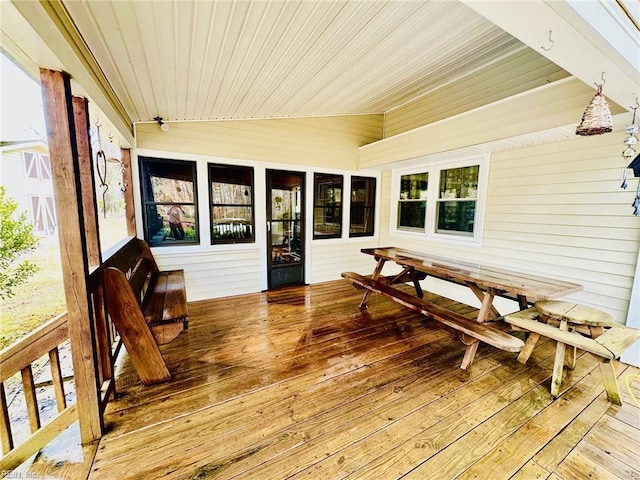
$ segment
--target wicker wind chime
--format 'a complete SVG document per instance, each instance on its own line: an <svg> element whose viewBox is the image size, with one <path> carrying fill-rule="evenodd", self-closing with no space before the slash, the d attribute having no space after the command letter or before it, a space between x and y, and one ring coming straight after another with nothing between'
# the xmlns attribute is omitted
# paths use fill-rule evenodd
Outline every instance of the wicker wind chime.
<svg viewBox="0 0 640 480"><path fill-rule="evenodd" d="M613 131L613 118L608 104L605 98L602 94L602 88L604 84L604 77L602 84L596 84L597 92L587 107L583 115L582 120L576 129L576 135L589 136L607 133Z"/></svg>

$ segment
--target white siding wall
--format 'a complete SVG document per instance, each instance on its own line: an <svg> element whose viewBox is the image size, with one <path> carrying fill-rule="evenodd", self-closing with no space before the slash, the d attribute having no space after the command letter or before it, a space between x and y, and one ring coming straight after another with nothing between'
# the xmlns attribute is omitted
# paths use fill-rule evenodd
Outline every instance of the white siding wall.
<svg viewBox="0 0 640 480"><path fill-rule="evenodd" d="M353 271L361 273L371 273L375 265L373 258L360 252L361 248L372 248L378 246L378 242L377 237L352 238L347 241L341 240L332 240L316 241L312 244L311 253L311 283L315 283L334 280L341 278L340 273L347 271Z"/></svg>
<svg viewBox="0 0 640 480"><path fill-rule="evenodd" d="M609 312L619 321L625 323L640 239L640 217L633 216L631 205L638 179L632 179L627 190L620 189L620 174L626 163L620 155L625 135L621 132L591 137L576 137L566 141L492 154L491 158L483 244L479 248L430 243L424 240L391 234L385 227L381 234L381 243L419 250L435 251L476 262L487 263L555 277L582 284L585 290L570 297ZM382 225L388 225L389 208L396 208L390 198L391 172L385 171L382 183ZM442 286L453 295L461 295L462 290Z"/></svg>
<svg viewBox="0 0 640 480"><path fill-rule="evenodd" d="M193 301L261 291L260 279L261 271L260 250L255 246L251 248L233 249L218 249L214 252L209 251L174 253L169 249L158 248L152 249L160 270L184 269L187 288L188 301Z"/></svg>

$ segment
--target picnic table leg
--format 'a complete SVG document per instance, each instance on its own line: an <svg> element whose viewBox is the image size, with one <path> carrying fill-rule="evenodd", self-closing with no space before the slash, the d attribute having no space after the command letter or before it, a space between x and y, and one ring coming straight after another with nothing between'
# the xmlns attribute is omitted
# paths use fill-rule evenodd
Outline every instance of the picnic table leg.
<svg viewBox="0 0 640 480"><path fill-rule="evenodd" d="M460 368L465 370L471 365L473 361L479 345L479 340L464 334L461 334L460 337L462 343L466 345L465 355L464 356Z"/></svg>
<svg viewBox="0 0 640 480"><path fill-rule="evenodd" d="M558 341L556 347L556 352L555 357L550 391L552 396L556 399L560 394L560 388L562 381L563 368L565 363L566 345L565 343ZM560 330L567 331L568 329L568 325L566 320L562 320L559 325Z"/></svg>
<svg viewBox="0 0 640 480"><path fill-rule="evenodd" d="M527 298L525 295L518 294L517 297L520 310L524 310L529 308L529 306Z"/></svg>
<svg viewBox="0 0 640 480"><path fill-rule="evenodd" d="M523 364L525 364L532 353L535 346L540 337L540 334L531 331L528 335L524 346L520 352L518 358L517 356L517 361Z"/></svg>
<svg viewBox="0 0 640 480"><path fill-rule="evenodd" d="M386 260L383 258L379 258L377 264L371 277L374 281L378 279L383 267ZM366 310L368 301L371 291L367 289L364 294L361 302L359 306L360 310Z"/></svg>
<svg viewBox="0 0 640 480"><path fill-rule="evenodd" d="M419 282L418 275L415 269L412 266L411 270L410 270L413 282L418 298L423 298L424 295L421 286Z"/></svg>
<svg viewBox="0 0 640 480"><path fill-rule="evenodd" d="M607 359L603 359L603 361L599 363L599 366L607 396L611 402L617 405L622 405L619 388L612 360Z"/></svg>
<svg viewBox="0 0 640 480"><path fill-rule="evenodd" d="M482 304L480 310L478 314L477 321L481 323L485 322L489 318L489 314L492 313L495 317L499 316L499 312L497 310L493 305L493 300L496 294L491 290L487 290L489 291L484 292L484 296L482 299Z"/></svg>

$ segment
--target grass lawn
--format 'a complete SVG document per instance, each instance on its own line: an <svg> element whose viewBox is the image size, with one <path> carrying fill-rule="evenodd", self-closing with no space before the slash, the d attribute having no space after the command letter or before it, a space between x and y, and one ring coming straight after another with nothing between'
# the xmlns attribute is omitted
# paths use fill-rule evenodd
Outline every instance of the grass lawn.
<svg viewBox="0 0 640 480"><path fill-rule="evenodd" d="M12 298L3 301L0 310L0 349L7 347L15 341L24 336L54 316L66 310L64 295L58 239L58 235L53 235L41 239L35 252L30 254L30 258L39 268L38 272L25 283L19 286L14 290L15 294Z"/></svg>
<svg viewBox="0 0 640 480"><path fill-rule="evenodd" d="M66 311L58 235L56 234L41 238L36 249L29 257L41 269L25 283L14 289L15 295L11 298L0 303L0 350L8 346L58 314ZM126 228L124 212L116 214L110 214L108 218L99 217L101 241L101 246L104 251L126 236Z"/></svg>

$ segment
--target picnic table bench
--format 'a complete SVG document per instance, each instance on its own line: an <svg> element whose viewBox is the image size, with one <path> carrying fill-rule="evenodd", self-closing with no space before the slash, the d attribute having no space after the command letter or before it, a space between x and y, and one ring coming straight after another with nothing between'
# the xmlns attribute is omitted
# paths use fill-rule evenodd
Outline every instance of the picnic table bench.
<svg viewBox="0 0 640 480"><path fill-rule="evenodd" d="M526 309L533 301L558 298L582 290L580 285L555 279L466 262L434 255L414 252L394 247L381 248L361 249L363 253L373 256L377 262L373 272L370 276L364 276L351 272L345 272L341 275L357 288L365 290L360 308L366 309L370 293L377 293L457 330L466 349L461 368L466 370L472 363L480 341L507 351L518 352L523 348L524 342L518 338L505 332L490 320L502 318L494 304L495 296L503 296L517 301L521 309ZM429 276L468 287L482 303L475 319L469 319L453 311L423 300L422 290L419 281ZM399 274L383 276L381 271L388 260L400 266L401 270ZM394 284L412 282L416 292L415 297L393 286Z"/></svg>

